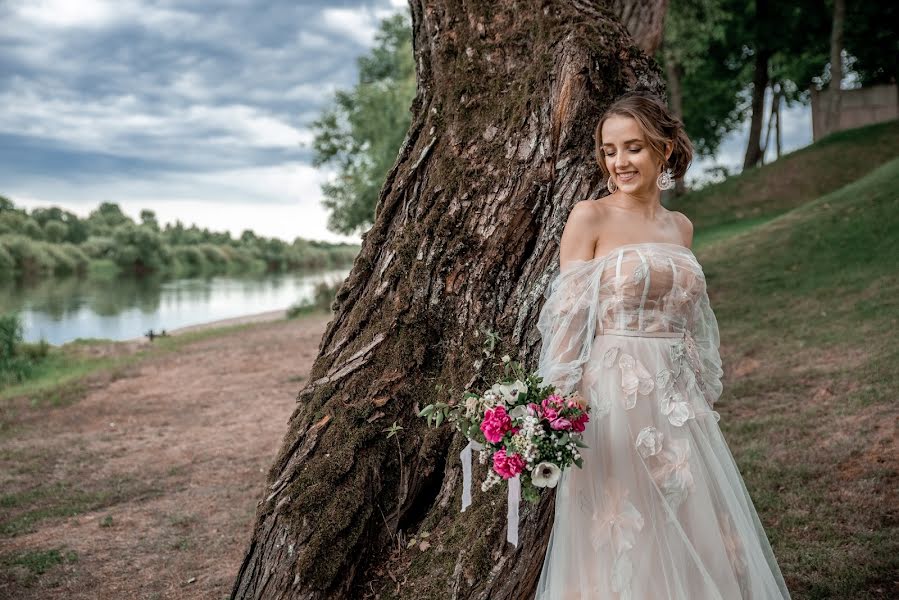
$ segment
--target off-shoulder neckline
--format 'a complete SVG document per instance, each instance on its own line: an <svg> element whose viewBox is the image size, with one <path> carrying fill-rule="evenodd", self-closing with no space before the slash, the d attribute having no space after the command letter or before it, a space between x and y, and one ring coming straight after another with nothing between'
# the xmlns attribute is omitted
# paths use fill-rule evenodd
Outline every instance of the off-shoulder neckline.
<svg viewBox="0 0 899 600"><path fill-rule="evenodd" d="M586 264L606 259L613 254L625 248L640 246L662 246L675 247L687 252L695 259L695 255L691 249L681 244L665 242L651 242L638 242L619 245L603 255L595 257L591 259L573 259L567 262L570 263L581 263Z"/></svg>

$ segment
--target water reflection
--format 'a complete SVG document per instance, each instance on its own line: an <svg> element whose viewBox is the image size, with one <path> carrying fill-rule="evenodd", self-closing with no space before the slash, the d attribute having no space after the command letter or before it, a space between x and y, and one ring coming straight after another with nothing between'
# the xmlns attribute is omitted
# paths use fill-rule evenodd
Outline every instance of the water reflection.
<svg viewBox="0 0 899 600"><path fill-rule="evenodd" d="M285 308L298 301L312 298L315 285L323 280L333 284L345 278L350 269L339 269L313 273L275 274L235 277L222 276L168 280L157 278L127 278L105 281L82 278L52 278L21 285L0 287L0 313L18 312L22 317L26 340L35 341L43 338L53 344L60 344L78 338L105 338L119 340L139 337L148 330L175 329L179 327Z"/></svg>

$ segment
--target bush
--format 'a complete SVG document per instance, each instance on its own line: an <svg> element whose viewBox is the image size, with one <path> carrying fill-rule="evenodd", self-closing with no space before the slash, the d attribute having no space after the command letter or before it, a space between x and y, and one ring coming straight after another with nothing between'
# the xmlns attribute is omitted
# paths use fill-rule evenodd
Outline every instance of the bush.
<svg viewBox="0 0 899 600"><path fill-rule="evenodd" d="M205 255L200 249L195 246L175 246L172 252L174 259L183 270L190 274L195 274L204 272L207 266Z"/></svg>
<svg viewBox="0 0 899 600"><path fill-rule="evenodd" d="M91 236L79 246L87 256L92 259L100 259L111 258L115 245L113 238L98 236Z"/></svg>
<svg viewBox="0 0 899 600"><path fill-rule="evenodd" d="M312 300L306 300L296 303L287 309L286 318L294 318L303 314L318 310L330 311L333 302L337 292L342 283L342 281L332 285L327 282L321 282L316 285Z"/></svg>
<svg viewBox="0 0 899 600"><path fill-rule="evenodd" d="M17 315L2 315L0 319L0 386L4 386L17 383L26 379L31 375L36 364L45 358L49 351L49 345L44 341L37 344L24 344L21 318Z"/></svg>
<svg viewBox="0 0 899 600"><path fill-rule="evenodd" d="M49 245L20 235L0 236L0 244L12 257L15 262L16 271L27 276L41 275L51 273L55 264L54 257L48 253L47 249Z"/></svg>

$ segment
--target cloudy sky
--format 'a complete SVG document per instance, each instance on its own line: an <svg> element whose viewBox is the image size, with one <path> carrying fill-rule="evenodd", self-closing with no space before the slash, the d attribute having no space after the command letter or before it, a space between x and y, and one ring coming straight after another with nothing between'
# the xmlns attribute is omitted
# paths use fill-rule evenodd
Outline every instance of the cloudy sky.
<svg viewBox="0 0 899 600"><path fill-rule="evenodd" d="M330 175L310 166L310 124L329 102L334 89L351 87L356 80L356 58L370 49L379 20L399 10L406 10L406 0L226 0L0 0L0 193L29 208L54 204L85 215L101 201L114 201L135 218L141 208L152 208L163 223L176 219L237 234L245 228L290 240L297 236L330 241L359 241L327 231L319 184ZM785 150L801 147L812 140L808 108L785 113ZM736 168L741 162L746 130L729 137L715 162ZM713 160L698 162L687 177L697 177Z"/></svg>

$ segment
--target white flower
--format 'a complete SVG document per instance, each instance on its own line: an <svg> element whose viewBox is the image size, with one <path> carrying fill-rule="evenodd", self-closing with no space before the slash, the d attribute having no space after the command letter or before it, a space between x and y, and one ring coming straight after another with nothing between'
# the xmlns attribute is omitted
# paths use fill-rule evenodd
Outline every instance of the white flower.
<svg viewBox="0 0 899 600"><path fill-rule="evenodd" d="M501 359L503 363L507 363L511 361L511 359L510 355L506 354Z"/></svg>
<svg viewBox="0 0 899 600"><path fill-rule="evenodd" d="M561 469L553 463L549 462L542 462L534 467L531 477L532 484L536 487L547 487L554 488L558 482L561 474Z"/></svg>
<svg viewBox="0 0 899 600"><path fill-rule="evenodd" d="M481 490L485 492L498 483L502 481L502 477L498 475L495 471L491 470L490 469L485 480L481 486Z"/></svg>
<svg viewBox="0 0 899 600"><path fill-rule="evenodd" d="M511 404L517 401L519 393L527 394L528 388L526 384L520 380L517 380L510 384L502 384L498 383L493 385L491 390L505 401L506 404Z"/></svg>
<svg viewBox="0 0 899 600"><path fill-rule="evenodd" d="M524 418L528 416L527 409L526 405L517 405L507 413L513 419Z"/></svg>
<svg viewBox="0 0 899 600"><path fill-rule="evenodd" d="M661 451L663 439L663 433L652 426L647 426L640 431L636 439L636 446L640 454L644 458L655 455Z"/></svg>
<svg viewBox="0 0 899 600"><path fill-rule="evenodd" d="M693 409L689 402L685 401L683 396L680 392L673 390L669 390L663 396L660 403L660 407L663 414L667 415L670 423L678 427L683 426L687 420L695 416Z"/></svg>

